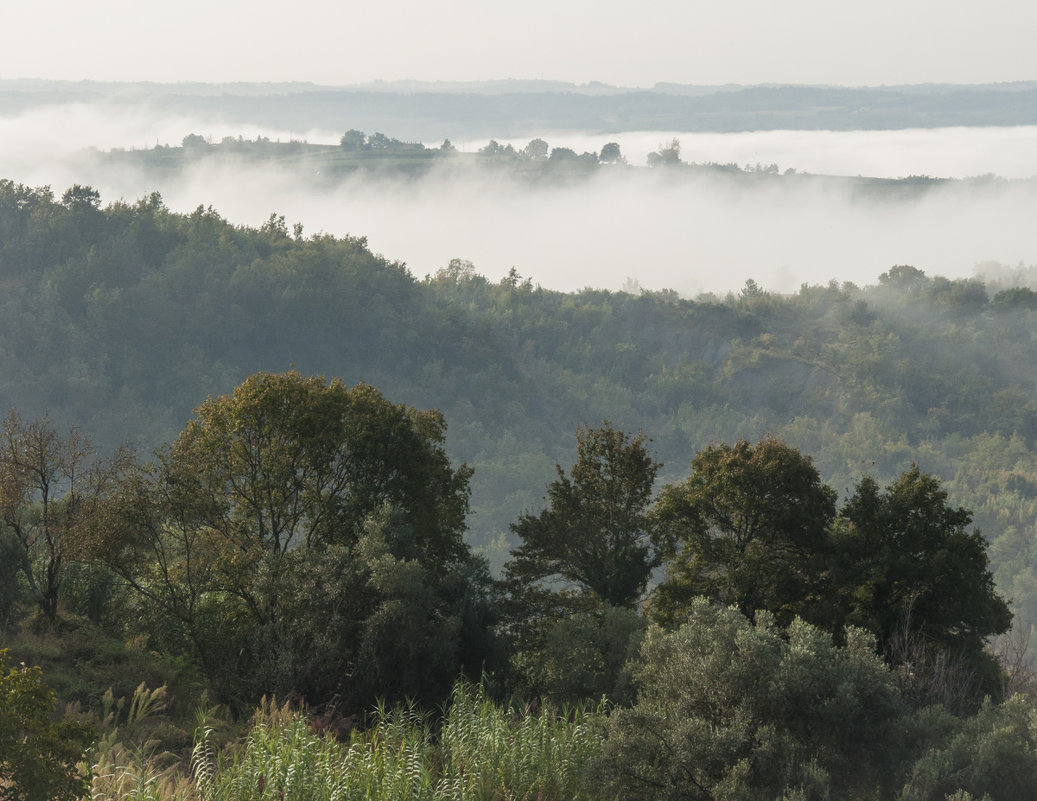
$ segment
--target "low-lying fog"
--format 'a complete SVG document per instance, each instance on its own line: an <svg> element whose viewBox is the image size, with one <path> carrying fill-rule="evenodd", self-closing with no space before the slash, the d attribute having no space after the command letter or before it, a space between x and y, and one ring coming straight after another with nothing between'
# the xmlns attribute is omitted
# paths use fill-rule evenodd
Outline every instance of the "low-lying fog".
<svg viewBox="0 0 1037 801"><path fill-rule="evenodd" d="M521 275L547 287L566 290L588 286L618 289L631 277L648 289L673 288L684 294L737 289L750 277L772 291L793 291L803 282L851 281L868 284L893 264L906 263L946 277L971 276L980 262L1036 263L1037 180L969 181L941 186L909 199L863 199L847 187L800 179L733 181L719 174L677 180L660 170L601 170L593 178L560 186L533 187L497 174L442 169L416 181L355 178L335 187L321 186L310 176L230 162L208 162L160 180L130 171L103 171L79 152L83 148L149 148L157 143L176 144L186 133L200 133L218 142L225 135L332 143L341 134L220 127L193 119L108 118L87 107L63 107L0 119L0 175L30 185L50 184L57 194L72 183L88 183L101 190L103 201L134 200L156 189L177 212L208 204L234 223L259 225L274 211L307 232L365 235L374 250L407 263L416 276L433 272L455 257L472 260L479 272L495 280L514 266ZM736 134L631 133L602 136L545 132L549 145L597 151L609 140L619 143L630 165L644 165L647 153L677 137L685 162L777 165L779 170L836 175L965 177L992 174L1013 180L1037 176L1037 127L843 132L767 132ZM454 140L460 149L476 150L486 142Z"/></svg>

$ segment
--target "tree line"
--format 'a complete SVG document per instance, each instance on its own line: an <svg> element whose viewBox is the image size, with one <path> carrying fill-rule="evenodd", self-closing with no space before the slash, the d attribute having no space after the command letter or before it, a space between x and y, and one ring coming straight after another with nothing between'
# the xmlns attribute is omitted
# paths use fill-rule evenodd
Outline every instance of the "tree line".
<svg viewBox="0 0 1037 801"><path fill-rule="evenodd" d="M493 282L461 258L422 278L372 252L361 237L308 236L275 214L260 228L232 226L210 207L176 215L157 196L103 206L96 190L77 185L60 194L3 181L0 185L1 407L20 409L3 427L3 458L18 467L0 490L0 614L14 658L3 669L33 702L5 708L4 731L38 732L27 721L48 705L43 681L17 667L35 637L56 637L84 674L90 662L72 644L76 636L159 657L167 676L196 677L243 714L263 687L292 688L306 698L338 697L342 709L367 709L370 697L412 695L435 708L459 673L489 676L492 697L613 698L616 776L602 770L616 793L731 796L746 786L765 799L838 787L852 779L844 751L848 728L872 732L858 781L885 774L888 794L939 800L956 791L1016 799L1002 768L1028 778L1033 736L1028 700L982 693L1019 684L1026 658L996 666L978 641L1005 622L998 596L1011 599L1021 635L1033 619L1037 473L1032 270L988 266L985 278L950 280L899 264L868 288L833 282L780 297L749 281L740 293L686 299L667 291L553 293L515 270ZM298 419L322 420L337 405L373 413L371 427L398 432L379 445L360 430L336 429L343 445L389 465L400 452L424 455L399 473L369 471L378 492L321 502L349 474L315 470L286 439L253 437L309 476L322 476L322 492L280 492L296 516L244 511L263 493L238 496L229 476L255 461L231 436L269 419L266 411L232 422L269 385L303 398L318 374L343 376L330 396ZM772 440L805 493L803 506L767 512L794 525L782 535L731 517L754 484L714 496L741 500L713 510L700 499L729 463L763 481L768 472L754 462ZM624 549L618 527L598 563L550 546L557 531L581 541L566 521L575 515L601 525L594 486L615 490L614 518L643 536ZM48 672L63 698L98 707L105 688ZM430 521L413 516L426 501L444 514L434 552L418 546ZM407 488L412 466L443 491L418 503ZM626 426L583 429L573 451L571 434L587 421L622 420ZM605 470L609 444L632 457ZM975 583L951 582L935 567L960 570ZM866 697L882 715L854 718ZM629 606L649 566L644 602ZM935 549L928 563L911 558L911 548ZM966 507L990 544L982 552ZM638 507L653 468L650 499ZM117 447L129 438L138 457Z"/></svg>
<svg viewBox="0 0 1037 801"><path fill-rule="evenodd" d="M172 444L145 461L123 450L100 459L80 430L60 431L46 419L7 418L0 458L3 536L16 571L3 586L9 626L28 625L25 603L35 607L36 626L55 625L60 615L93 618L94 625L196 665L215 697L244 711L272 693L360 715L379 699L433 706L448 696L459 674L490 682L494 692L582 704L603 694L619 706L601 722L605 759L594 780L619 797L725 797L725 785L758 798L783 789L819 798L831 788L849 788L853 798L908 778L900 748L920 759L903 738L908 722L946 748L922 710L942 710L944 731L1005 713L1006 668L986 649L991 636L1007 631L1012 613L994 588L985 541L934 478L913 467L885 487L864 477L841 506L808 457L775 438L711 445L694 456L687 478L654 491L659 470L647 438L606 424L579 430L571 468L556 467L542 509L525 511L511 526L518 542L498 581L463 539L472 470L450 464L442 414L391 402L375 389L292 372L251 375L230 394L207 399Z"/></svg>
<svg viewBox="0 0 1037 801"><path fill-rule="evenodd" d="M955 503L969 507L991 543L991 564L999 586L1023 621L1037 620L1037 583L1033 581L1037 487L1034 314L1032 270L986 266L987 278L949 280L903 265L889 269L873 287L831 282L781 297L749 282L742 292L691 299L630 284L629 291L552 292L514 270L496 282L459 258L429 276L413 276L405 265L372 254L363 238L311 235L275 214L259 228L231 225L210 207L182 215L168 210L159 195L105 205L91 187L74 186L62 193L3 181L0 185L0 362L4 370L0 408L17 408L30 418L49 412L56 423L82 425L108 451L129 439L146 451L175 437L201 397L224 394L256 371L278 372L293 364L306 374L338 375L350 383L365 381L409 405L441 409L452 425L446 448L452 459L475 466L467 537L499 571L517 542L509 526L542 489L543 472L565 459L572 430L589 421L612 419L653 434L663 482L678 480L680 467L711 441L758 440L769 433L812 456L825 481L845 496L866 472L885 485L918 461L940 479Z"/></svg>

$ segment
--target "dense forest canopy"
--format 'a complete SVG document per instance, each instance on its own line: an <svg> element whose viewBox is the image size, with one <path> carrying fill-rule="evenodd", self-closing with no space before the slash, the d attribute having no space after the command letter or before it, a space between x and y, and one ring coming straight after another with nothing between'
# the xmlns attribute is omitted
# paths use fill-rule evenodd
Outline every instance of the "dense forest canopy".
<svg viewBox="0 0 1037 801"><path fill-rule="evenodd" d="M492 284L460 260L425 278L411 275L405 265L372 254L362 238L305 236L274 215L259 229L231 226L214 209L200 207L189 215L170 213L158 195L103 206L96 191L76 185L57 197L50 189L0 184L0 273L4 288L1 406L77 424L108 449L128 439L147 449L172 439L201 397L228 391L252 372L288 368L371 384L397 400L442 411L449 426L448 451L475 468L470 538L500 564L508 525L523 510L535 508L551 465L565 460L564 440L578 427L608 419L651 436L662 479L678 476L697 450L713 440L756 439L770 432L813 454L824 478L844 494L865 471L887 480L914 461L945 480L953 498L971 508L992 546L1004 593L1023 606L1034 591L1028 568L1037 473L1031 450L1036 432L1032 272L1002 268L984 279L948 280L906 267L889 268L876 286L805 286L794 296L776 296L749 286L737 296L687 299L668 292L551 292L516 274Z"/></svg>
<svg viewBox="0 0 1037 801"><path fill-rule="evenodd" d="M442 416L389 402L373 388L291 372L252 374L230 394L206 400L173 443L148 461L99 459L75 428L63 435L44 418L27 424L12 413L0 459L0 487L26 487L5 497L3 542L14 555L2 589L4 638L32 654L44 637L72 644L85 631L175 667L179 694L195 682L239 714L258 704L247 738L219 757L203 705L189 765L142 745L149 717L163 721L168 690L138 685L124 720L111 689L99 701L83 683L63 691L79 703L55 723L56 699L37 668L9 668L6 649L0 656L0 777L32 801L125 793L135 783L176 798L242 797L242 783L261 799L268 783L288 798L333 797L375 797L494 798L520 791L541 798L804 797L915 797L938 800L942 788L975 789L1008 799L1017 774L1037 771L1032 725L1014 719L1032 709L1032 676L1012 676L1016 662L987 650L988 639L1007 630L1012 615L993 587L984 541L934 478L912 467L883 490L868 476L839 510L809 457L773 438L710 446L695 456L688 479L651 498L656 470L644 434L630 436L607 423L577 432L577 461L550 484L548 509L521 517L510 527L519 541L499 583L460 538L470 470L444 458ZM1010 738L1015 751L968 754L960 765L940 754L963 738ZM488 698L489 688L542 700L544 709L503 710ZM406 766L370 765L381 744L411 755ZM106 480L79 489L72 479L83 463ZM435 731L421 712L450 697ZM39 593L34 568L45 563L54 593ZM270 693L303 701L299 711L265 701ZM11 510L34 520L43 535L29 536ZM663 583L646 594L649 570L660 566ZM107 732L78 763L98 724ZM375 704L366 733L353 722ZM162 737L183 737L170 716ZM334 723L342 745L318 732ZM525 769L502 768L518 753ZM603 698L593 715L586 702Z"/></svg>
<svg viewBox="0 0 1037 801"><path fill-rule="evenodd" d="M165 696L117 677L128 711L96 687L131 660L184 694L205 689L239 716L270 692L323 705L319 717L266 705L231 759L216 755L213 729L170 724L164 735L192 748L195 790L212 798L247 779L258 792L296 780L272 767L279 748L338 749L309 728L335 729L366 760L385 742L414 756L404 797L495 797L504 768L485 767L492 787L473 796L480 758L450 743L451 726L542 726L538 742L567 743L566 766L506 779L531 797L874 798L1015 798L1013 780L988 768L999 760L1024 777L1037 770L1032 701L1010 693L1027 687L1022 640L1015 664L987 648L1012 622L1024 637L1037 619L1035 270L990 266L984 277L951 281L904 264L888 266L874 286L831 283L777 296L750 280L738 294L685 298L672 291L548 291L515 272L493 283L459 258L424 278L370 250L364 238L306 234L274 214L259 229L231 225L211 206L174 214L157 195L104 205L97 190L77 184L61 193L0 180L0 405L11 409L0 444L0 627L21 653L50 654L62 691L109 733L94 746L102 784L144 753L126 756ZM54 697L38 675L0 653L0 731L19 731L57 753ZM70 725L69 746L50 762L19 751L0 760L1 778L36 769L69 799L82 789L69 755L90 732ZM561 714L498 710L488 696L542 697L581 705L606 693L617 708ZM383 710L363 729L375 699L443 704L460 672L484 685L457 684L435 735L421 714ZM341 776L313 781L313 787L354 786ZM64 655L77 661L73 679L61 674ZM86 679L97 660L106 679Z"/></svg>

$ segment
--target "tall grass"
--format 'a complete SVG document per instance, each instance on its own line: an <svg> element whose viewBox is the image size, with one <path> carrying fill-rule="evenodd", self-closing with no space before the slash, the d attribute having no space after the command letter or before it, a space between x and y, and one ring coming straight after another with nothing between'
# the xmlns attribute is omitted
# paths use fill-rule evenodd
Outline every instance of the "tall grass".
<svg viewBox="0 0 1037 801"><path fill-rule="evenodd" d="M94 759L91 769L91 801L190 801L194 799L193 786L180 772L174 755L157 751L158 741L152 738L152 724L159 720L166 706L166 686L149 691L143 682L137 688L127 705L125 698L115 699L110 689L103 698L102 725L105 733L92 749Z"/></svg>
<svg viewBox="0 0 1037 801"><path fill-rule="evenodd" d="M480 688L459 682L455 687L440 741L442 764L441 798L457 801L485 801L529 799L535 801L588 798L585 788L585 770L589 761L598 751L599 740L586 713L580 709L554 709L548 706L536 711L528 707L520 712L495 705Z"/></svg>
<svg viewBox="0 0 1037 801"><path fill-rule="evenodd" d="M427 715L411 707L377 710L371 727L353 733L345 744L314 730L304 713L268 702L259 707L248 735L235 748L219 749L211 726L200 720L189 774L154 770L147 758L113 745L95 765L95 801L123 798L144 801L486 801L577 801L591 797L585 788L584 769L598 749L598 739L591 728L590 716L580 710L526 708L520 712L494 704L479 687L458 683L438 732Z"/></svg>

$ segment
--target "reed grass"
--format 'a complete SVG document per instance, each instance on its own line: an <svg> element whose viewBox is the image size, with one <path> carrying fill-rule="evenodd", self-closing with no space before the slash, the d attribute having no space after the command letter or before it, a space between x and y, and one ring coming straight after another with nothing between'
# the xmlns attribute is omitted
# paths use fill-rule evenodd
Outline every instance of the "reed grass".
<svg viewBox="0 0 1037 801"><path fill-rule="evenodd" d="M221 748L204 716L199 721L189 772L180 766L160 770L148 755L111 741L96 757L92 801L127 799L134 801L579 801L590 798L584 776L588 761L597 753L599 741L591 726L592 713L577 709L530 706L520 710L495 704L480 687L458 682L438 728L428 715L411 706L376 710L370 727L352 732L347 743L316 731L302 711L267 701L258 708L247 736L235 746Z"/></svg>

